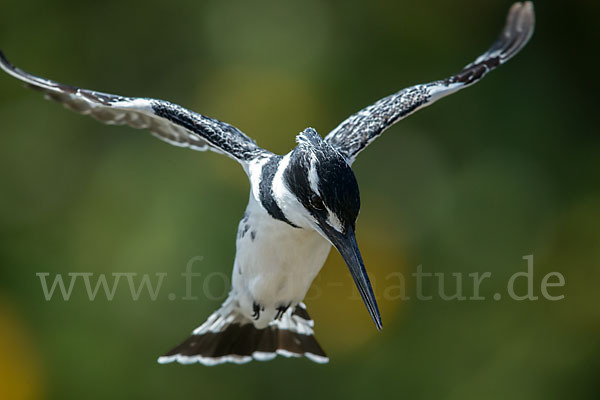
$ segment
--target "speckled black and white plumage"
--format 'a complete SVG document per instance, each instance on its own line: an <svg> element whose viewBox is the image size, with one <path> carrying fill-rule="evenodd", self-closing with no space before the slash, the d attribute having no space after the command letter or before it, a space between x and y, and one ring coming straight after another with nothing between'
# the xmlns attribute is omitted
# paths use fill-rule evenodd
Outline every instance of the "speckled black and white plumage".
<svg viewBox="0 0 600 400"><path fill-rule="evenodd" d="M162 100L117 96L65 85L31 75L13 66L0 54L0 68L18 79L71 109L109 124L122 124L147 129L160 139L177 146L200 150L210 150L227 155L241 163L250 181L250 195L246 211L239 224L230 293L221 306L185 340L158 360L162 363L199 363L213 365L227 362L244 363L253 360L270 360L277 356L304 357L319 363L326 363L329 359L314 337L314 325L302 301L325 262L332 246L339 252L346 264L370 316L379 331L383 326L375 295L357 243L355 232L360 206L359 188L351 165L358 153L387 128L411 113L434 102L438 99L477 82L488 72L515 55L527 42L533 31L534 22L533 5L516 3L510 10L507 23L500 37L488 51L451 78L408 88L380 100L344 121L324 139L313 128L307 128L296 137L298 145L284 156L277 155L261 148L250 138L235 127Z"/></svg>
<svg viewBox="0 0 600 400"><path fill-rule="evenodd" d="M218 153L227 155L244 164L258 157L272 154L259 147L253 140L238 129L224 122L204 116L167 101L147 98L126 97L74 87L32 75L12 65L0 51L0 67L11 75L24 82L32 88L43 92L47 98L62 103L65 107L82 114L89 115L106 124L121 125L125 124L137 129L147 129L156 137L175 146L184 147L199 151L211 150Z"/></svg>
<svg viewBox="0 0 600 400"><path fill-rule="evenodd" d="M352 163L360 152L384 131L395 123L419 109L432 104L439 99L477 82L490 71L502 64L520 51L531 37L535 25L533 6L531 2L515 3L510 9L505 26L496 42L483 54L474 61L466 66L458 73L446 79L407 88L382 99L351 116L340 124L324 139L341 153Z"/></svg>

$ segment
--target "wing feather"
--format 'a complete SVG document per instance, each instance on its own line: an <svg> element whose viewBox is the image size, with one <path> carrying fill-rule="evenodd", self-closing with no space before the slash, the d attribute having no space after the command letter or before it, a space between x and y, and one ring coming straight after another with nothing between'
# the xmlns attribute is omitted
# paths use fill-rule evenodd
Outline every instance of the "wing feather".
<svg viewBox="0 0 600 400"><path fill-rule="evenodd" d="M12 65L0 51L0 66L4 71L27 84L31 88L42 91L46 98L61 103L68 109L94 118L106 124L119 125L128 125L137 129L147 129L156 137L173 145L199 151L210 150L231 157L244 165L258 157L271 153L259 147L253 140L238 129L224 122L193 112L175 104L166 101L148 98L125 97L74 87L32 75Z"/></svg>
<svg viewBox="0 0 600 400"><path fill-rule="evenodd" d="M535 22L533 4L529 2L513 4L508 14L506 23L499 37L493 45L473 62L467 65L458 73L446 79L409 87L382 99L351 116L340 124L326 136L325 140L344 155L350 163L354 162L357 155L386 129L419 109L430 105L439 99L471 85L482 79L487 73L505 62L519 52L525 45L533 33Z"/></svg>

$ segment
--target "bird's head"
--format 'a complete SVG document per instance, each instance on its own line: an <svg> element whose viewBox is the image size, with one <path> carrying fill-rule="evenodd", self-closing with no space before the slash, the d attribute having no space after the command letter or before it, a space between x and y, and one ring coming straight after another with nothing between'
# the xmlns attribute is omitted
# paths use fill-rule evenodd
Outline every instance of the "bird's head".
<svg viewBox="0 0 600 400"><path fill-rule="evenodd" d="M283 177L286 186L294 195L303 208L302 212L311 227L324 233L331 231L343 234L354 230L360 207L360 199L358 185L352 170L342 155L322 139L314 129L308 128L297 136L298 145L290 155L290 160Z"/></svg>
<svg viewBox="0 0 600 400"><path fill-rule="evenodd" d="M355 237L355 227L360 208L360 199L358 186L354 173L345 158L322 138L313 128L307 128L297 136L298 146L291 152L288 166L283 174L283 181L286 187L294 196L299 204L297 208L301 208L296 214L300 214L303 226L316 230L336 248L344 259L364 301L378 329L381 329L381 320L375 299Z"/></svg>

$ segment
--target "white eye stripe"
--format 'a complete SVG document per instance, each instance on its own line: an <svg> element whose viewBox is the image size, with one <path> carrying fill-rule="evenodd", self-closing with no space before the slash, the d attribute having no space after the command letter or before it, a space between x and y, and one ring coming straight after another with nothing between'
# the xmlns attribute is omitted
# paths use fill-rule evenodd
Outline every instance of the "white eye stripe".
<svg viewBox="0 0 600 400"><path fill-rule="evenodd" d="M337 231L341 233L343 232L343 226L341 222L337 216L330 209L326 207L326 208L328 212L328 216L327 223L331 226Z"/></svg>
<svg viewBox="0 0 600 400"><path fill-rule="evenodd" d="M317 161L313 154L311 158L310 168L309 169L308 178L310 186L311 189L314 193L319 194L318 186L319 182L319 178L317 172L316 165Z"/></svg>

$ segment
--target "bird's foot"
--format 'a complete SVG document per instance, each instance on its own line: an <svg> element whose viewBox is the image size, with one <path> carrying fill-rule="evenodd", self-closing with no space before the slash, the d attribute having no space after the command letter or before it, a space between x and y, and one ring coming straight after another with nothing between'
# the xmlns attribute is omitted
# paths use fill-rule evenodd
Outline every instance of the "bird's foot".
<svg viewBox="0 0 600 400"><path fill-rule="evenodd" d="M264 311L264 307L263 307L259 304L255 302L253 302L253 312L252 317L256 320L257 320L261 317L260 316L261 311Z"/></svg>
<svg viewBox="0 0 600 400"><path fill-rule="evenodd" d="M286 304L288 305L282 305L278 307L277 308L277 312L274 318L274 320L281 320L281 317L282 319L284 313L287 311L291 304L291 303Z"/></svg>

